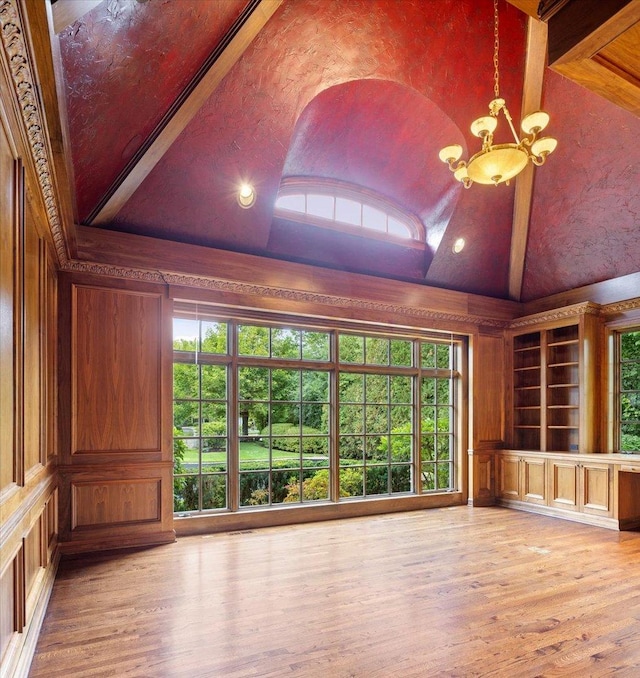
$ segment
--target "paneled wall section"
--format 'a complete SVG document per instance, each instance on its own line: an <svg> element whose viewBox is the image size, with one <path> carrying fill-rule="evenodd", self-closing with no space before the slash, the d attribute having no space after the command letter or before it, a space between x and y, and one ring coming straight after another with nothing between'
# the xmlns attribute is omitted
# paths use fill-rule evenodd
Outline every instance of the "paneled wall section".
<svg viewBox="0 0 640 678"><path fill-rule="evenodd" d="M56 451L56 321L57 277L56 268L37 190L32 190L32 175L23 164L24 155L18 124L11 105L6 105L5 91L0 87L0 191L0 598L0 662L3 676L25 672L50 591L57 563L57 489L54 471Z"/></svg>
<svg viewBox="0 0 640 678"><path fill-rule="evenodd" d="M61 366L61 449L59 470L62 491L61 514L61 545L64 552L78 552L173 541L171 405L171 358L162 341L170 322L169 302L163 286L63 275L60 300Z"/></svg>

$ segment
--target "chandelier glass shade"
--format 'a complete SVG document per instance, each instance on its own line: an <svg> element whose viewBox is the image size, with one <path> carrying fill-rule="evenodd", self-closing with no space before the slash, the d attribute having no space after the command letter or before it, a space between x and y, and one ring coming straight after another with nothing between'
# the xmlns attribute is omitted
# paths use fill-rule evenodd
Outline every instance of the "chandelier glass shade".
<svg viewBox="0 0 640 678"><path fill-rule="evenodd" d="M543 111L536 111L525 116L521 122L522 138L518 136L505 101L499 94L498 52L499 48L498 25L498 0L494 0L494 91L495 97L489 104L489 115L481 117L473 121L470 127L472 133L482 140L482 148L467 161L461 160L463 149L459 144L453 144L442 149L439 154L440 160L447 163L455 178L468 188L474 183L497 185L503 183L508 185L511 179L519 174L530 162L537 166L544 164L548 155L556 149L557 141L552 137L543 137L539 136L549 123L549 115ZM498 117L501 112L507 121L514 138L513 142L494 144L494 136L498 123Z"/></svg>

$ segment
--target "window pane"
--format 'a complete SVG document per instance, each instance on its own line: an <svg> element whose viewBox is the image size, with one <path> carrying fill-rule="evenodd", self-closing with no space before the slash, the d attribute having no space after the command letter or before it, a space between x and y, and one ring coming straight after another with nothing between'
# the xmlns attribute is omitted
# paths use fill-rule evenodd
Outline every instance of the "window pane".
<svg viewBox="0 0 640 678"><path fill-rule="evenodd" d="M308 433L317 432L325 434L329 432L329 404L307 404L302 406L302 423Z"/></svg>
<svg viewBox="0 0 640 678"><path fill-rule="evenodd" d="M340 197L336 197L336 220L350 225L361 226L361 203L357 201Z"/></svg>
<svg viewBox="0 0 640 678"><path fill-rule="evenodd" d="M334 216L334 200L333 196L314 194L309 194L307 197L307 214L333 220Z"/></svg>
<svg viewBox="0 0 640 678"><path fill-rule="evenodd" d="M413 399L412 396L412 381L411 377L395 376L390 376L391 402L400 404L401 403L411 403Z"/></svg>
<svg viewBox="0 0 640 678"><path fill-rule="evenodd" d="M200 436L225 436L227 433L227 407L226 403L217 403L203 402L201 405L201 417L202 421L200 431Z"/></svg>
<svg viewBox="0 0 640 678"><path fill-rule="evenodd" d="M364 338L360 336L341 334L339 337L339 358L341 362L360 364L364 364Z"/></svg>
<svg viewBox="0 0 640 678"><path fill-rule="evenodd" d="M302 400L308 402L329 402L329 372L307 371L302 371Z"/></svg>
<svg viewBox="0 0 640 678"><path fill-rule="evenodd" d="M366 364L385 365L389 365L389 340L375 337L366 337Z"/></svg>
<svg viewBox="0 0 640 678"><path fill-rule="evenodd" d="M271 348L273 357L281 358L300 359L300 344L301 338L299 330L295 330L284 328L273 328L271 338Z"/></svg>
<svg viewBox="0 0 640 678"><path fill-rule="evenodd" d="M391 365L398 366L412 366L412 350L413 346L411 341L395 340L391 340L390 344L391 348Z"/></svg>
<svg viewBox="0 0 640 678"><path fill-rule="evenodd" d="M202 398L212 399L226 400L226 376L227 370L226 366L218 365L201 365L201 377L202 381L201 386Z"/></svg>
<svg viewBox="0 0 640 678"><path fill-rule="evenodd" d="M199 424L199 402L195 401L182 401L176 400L174 403L174 427L182 431L184 435L195 435Z"/></svg>
<svg viewBox="0 0 640 678"><path fill-rule="evenodd" d="M426 368L434 368L436 365L435 357L436 351L435 345L430 343L422 342L421 345L421 367Z"/></svg>
<svg viewBox="0 0 640 678"><path fill-rule="evenodd" d="M202 483L202 510L225 508L227 504L226 497L226 475L211 475L209 476L203 476Z"/></svg>
<svg viewBox="0 0 640 678"><path fill-rule="evenodd" d="M241 367L238 369L239 377L239 400L267 400L269 396L269 373L267 368L253 367Z"/></svg>
<svg viewBox="0 0 640 678"><path fill-rule="evenodd" d="M175 363L173 369L174 399L191 398L198 399L199 385L198 378L199 370L198 366L194 364L189 364Z"/></svg>
<svg viewBox="0 0 640 678"><path fill-rule="evenodd" d="M436 348L436 366L441 369L451 369L452 366L451 361L451 346L447 344L439 344Z"/></svg>
<svg viewBox="0 0 640 678"><path fill-rule="evenodd" d="M207 322L201 322L201 352L215 354L227 354L227 323Z"/></svg>
<svg viewBox="0 0 640 678"><path fill-rule="evenodd" d="M296 401L300 400L300 384L301 372L298 370L292 370L276 369L271 371L272 377L272 392L271 399L277 401Z"/></svg>
<svg viewBox="0 0 640 678"><path fill-rule="evenodd" d="M199 334L198 321L173 318L173 346L174 350L189 351L195 351L197 348L197 343Z"/></svg>
<svg viewBox="0 0 640 678"><path fill-rule="evenodd" d="M339 375L339 387L341 404L349 402L356 403L360 403L364 401L364 375L358 374L343 373Z"/></svg>
<svg viewBox="0 0 640 678"><path fill-rule="evenodd" d="M363 207L363 227L377 231L386 232L386 222L387 218L384 212L368 205L364 204Z"/></svg>
<svg viewBox="0 0 640 678"><path fill-rule="evenodd" d="M405 224L394 217L388 216L388 231L390 234L405 238L411 238L411 229Z"/></svg>
<svg viewBox="0 0 640 678"><path fill-rule="evenodd" d="M318 332L302 331L302 357L306 360L312 360L327 361L329 358L329 334L324 332Z"/></svg>
<svg viewBox="0 0 640 678"><path fill-rule="evenodd" d="M368 374L365 376L366 396L367 403L388 403L389 397L388 381L389 377L385 375L373 374Z"/></svg>
<svg viewBox="0 0 640 678"><path fill-rule="evenodd" d="M251 325L238 325L238 351L239 355L248 356L269 356L269 328Z"/></svg>
<svg viewBox="0 0 640 678"><path fill-rule="evenodd" d="M292 195L279 196L274 206L280 209L284 209L305 214L305 194L294 194Z"/></svg>

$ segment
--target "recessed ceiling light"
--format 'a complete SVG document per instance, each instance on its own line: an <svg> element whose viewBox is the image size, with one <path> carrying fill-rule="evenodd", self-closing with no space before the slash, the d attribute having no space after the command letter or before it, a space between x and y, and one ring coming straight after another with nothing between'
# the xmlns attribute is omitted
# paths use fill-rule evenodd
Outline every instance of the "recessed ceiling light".
<svg viewBox="0 0 640 678"><path fill-rule="evenodd" d="M241 207L246 209L252 207L256 200L256 193L254 188L249 184L245 183L240 186L238 191L237 198L238 203Z"/></svg>
<svg viewBox="0 0 640 678"><path fill-rule="evenodd" d="M454 243L452 249L453 252L457 254L459 253L464 249L465 245L465 239L463 238L458 238Z"/></svg>

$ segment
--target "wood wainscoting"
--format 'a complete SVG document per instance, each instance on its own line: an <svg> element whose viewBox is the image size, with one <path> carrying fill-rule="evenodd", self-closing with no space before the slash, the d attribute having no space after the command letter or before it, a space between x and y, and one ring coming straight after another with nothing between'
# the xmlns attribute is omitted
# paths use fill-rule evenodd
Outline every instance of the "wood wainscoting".
<svg viewBox="0 0 640 678"><path fill-rule="evenodd" d="M19 117L10 97L11 85L6 80L4 53L0 47L0 676L22 675L28 667L53 582L58 560L57 544L58 522L57 518L58 492L55 470L56 435L57 276L54 249L46 226L45 209L40 199L35 169L25 146Z"/></svg>
<svg viewBox="0 0 640 678"><path fill-rule="evenodd" d="M66 553L170 542L174 540L171 426L171 359L167 339L170 335L170 307L164 287L137 282L96 280L91 277L65 274L62 278L60 295L62 349L61 362L61 409L66 413L62 427L60 463L61 507L61 549Z"/></svg>

